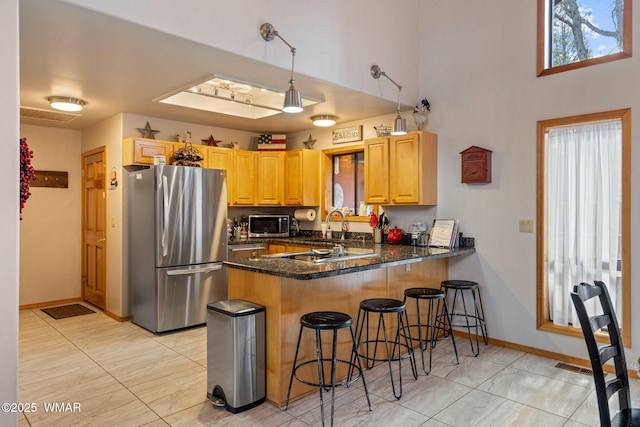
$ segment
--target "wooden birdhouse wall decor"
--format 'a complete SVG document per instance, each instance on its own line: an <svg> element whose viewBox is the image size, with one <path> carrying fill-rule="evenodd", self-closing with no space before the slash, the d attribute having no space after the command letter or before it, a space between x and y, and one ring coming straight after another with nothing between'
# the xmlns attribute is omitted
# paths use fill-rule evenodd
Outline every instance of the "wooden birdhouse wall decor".
<svg viewBox="0 0 640 427"><path fill-rule="evenodd" d="M491 183L491 157L492 151L490 150L475 146L472 146L461 152L461 183Z"/></svg>

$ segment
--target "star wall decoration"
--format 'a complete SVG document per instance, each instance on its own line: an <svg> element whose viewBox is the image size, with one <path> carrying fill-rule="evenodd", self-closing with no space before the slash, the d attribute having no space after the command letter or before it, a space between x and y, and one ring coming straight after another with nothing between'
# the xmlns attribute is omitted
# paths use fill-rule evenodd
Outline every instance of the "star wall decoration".
<svg viewBox="0 0 640 427"><path fill-rule="evenodd" d="M210 146L217 147L219 142L223 142L220 140L215 140L215 139L211 134L210 137L207 139L202 139L201 141L207 145Z"/></svg>
<svg viewBox="0 0 640 427"><path fill-rule="evenodd" d="M307 140L303 142L306 148L308 149L312 149L316 141L315 139L312 139L312 135L310 134Z"/></svg>
<svg viewBox="0 0 640 427"><path fill-rule="evenodd" d="M151 139L155 139L155 134L161 131L157 130L152 130L152 129L148 121L147 120L146 126L143 128L137 128L137 130L141 132L143 134L142 137L145 138Z"/></svg>

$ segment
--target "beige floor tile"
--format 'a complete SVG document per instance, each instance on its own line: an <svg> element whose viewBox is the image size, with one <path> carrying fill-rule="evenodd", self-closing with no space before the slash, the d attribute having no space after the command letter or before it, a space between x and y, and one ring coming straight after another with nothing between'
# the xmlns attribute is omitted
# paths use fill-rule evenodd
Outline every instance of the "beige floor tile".
<svg viewBox="0 0 640 427"><path fill-rule="evenodd" d="M204 402L207 400L206 391L206 369L194 363L190 368L174 372L170 375L159 378L129 387L130 390L155 412L162 417L175 413Z"/></svg>
<svg viewBox="0 0 640 427"><path fill-rule="evenodd" d="M154 421L160 420L160 418L128 391L123 389L113 393L84 399L80 402L79 411L60 412L56 411L45 412L44 405L40 405L38 411L34 414L28 414L27 417L32 426L139 426ZM64 403L72 403L65 400Z"/></svg>
<svg viewBox="0 0 640 427"><path fill-rule="evenodd" d="M431 375L459 383L471 387L476 387L503 369L505 366L496 363L471 356L460 356L458 366L445 359L441 360L440 359L433 362Z"/></svg>
<svg viewBox="0 0 640 427"><path fill-rule="evenodd" d="M484 426L488 427L503 426L513 426L522 427L535 426L546 427L561 426L566 422L564 418L497 396L477 390L474 390L438 414L434 416L435 420L444 423L449 426L458 427Z"/></svg>
<svg viewBox="0 0 640 427"><path fill-rule="evenodd" d="M398 403L403 406L427 416L431 417L473 390L473 389L467 386L433 376L421 377L418 382L407 384L405 389L405 393Z"/></svg>
<svg viewBox="0 0 640 427"><path fill-rule="evenodd" d="M25 402L49 402L53 401L64 402L81 402L86 399L116 392L125 388L100 367L94 367L76 372L72 375L64 374L43 380L24 385L19 385L18 393L20 401Z"/></svg>
<svg viewBox="0 0 640 427"><path fill-rule="evenodd" d="M178 371L184 370L198 366L195 362L169 348L161 347L158 351L141 354L124 359L102 364L105 369L126 387L130 387L166 376L171 375Z"/></svg>
<svg viewBox="0 0 640 427"><path fill-rule="evenodd" d="M512 368L506 368L482 384L478 389L536 408L567 418L572 415L590 393L589 389L539 375Z"/></svg>
<svg viewBox="0 0 640 427"><path fill-rule="evenodd" d="M19 384L22 386L43 381L57 377L75 378L79 373L89 369L97 368L99 366L85 354L75 349L71 351L60 353L54 353L54 356L48 355L43 355L37 358L29 358L25 360L21 360L19 367Z"/></svg>
<svg viewBox="0 0 640 427"><path fill-rule="evenodd" d="M543 357L531 354L526 354L511 365L511 367L525 371L545 376L551 378L568 382L577 385L589 388L593 388L593 376L587 375L562 369L556 367L558 361L553 359Z"/></svg>
<svg viewBox="0 0 640 427"><path fill-rule="evenodd" d="M268 403L264 403L247 411L233 414L225 409L219 408L214 408L210 402L207 401L203 403L165 417L165 419L172 427L211 426L236 426L240 427L249 426L281 426L296 419L292 416Z"/></svg>

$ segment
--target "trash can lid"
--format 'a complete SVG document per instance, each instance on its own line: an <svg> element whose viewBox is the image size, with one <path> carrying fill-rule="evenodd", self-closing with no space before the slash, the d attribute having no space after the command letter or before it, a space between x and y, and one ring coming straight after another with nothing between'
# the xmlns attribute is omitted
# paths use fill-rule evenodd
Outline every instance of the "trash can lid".
<svg viewBox="0 0 640 427"><path fill-rule="evenodd" d="M235 317L251 315L255 314L259 312L265 311L265 307L248 301L237 299L231 300L222 300L207 304L207 309L216 311L229 316Z"/></svg>

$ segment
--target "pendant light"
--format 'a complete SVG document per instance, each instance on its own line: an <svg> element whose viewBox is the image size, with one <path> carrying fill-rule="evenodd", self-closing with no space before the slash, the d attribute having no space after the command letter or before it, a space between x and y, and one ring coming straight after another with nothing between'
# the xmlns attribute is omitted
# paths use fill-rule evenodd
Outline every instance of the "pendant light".
<svg viewBox="0 0 640 427"><path fill-rule="evenodd" d="M400 114L400 96L402 87L388 76L384 71L382 71L378 65L373 65L371 68L371 74L374 79L378 79L382 76L386 77L389 80L398 88L398 96L397 115L394 121L393 131L391 131L391 135L404 135L407 133L406 128L406 121Z"/></svg>
<svg viewBox="0 0 640 427"><path fill-rule="evenodd" d="M284 105L283 106L282 111L286 113L298 113L303 111L302 99L299 91L295 89L294 70L294 62L296 49L283 39L270 23L263 23L260 28L260 32L264 40L271 41L276 37L280 39L290 48L292 56L291 76L289 82L290 86L285 95Z"/></svg>

